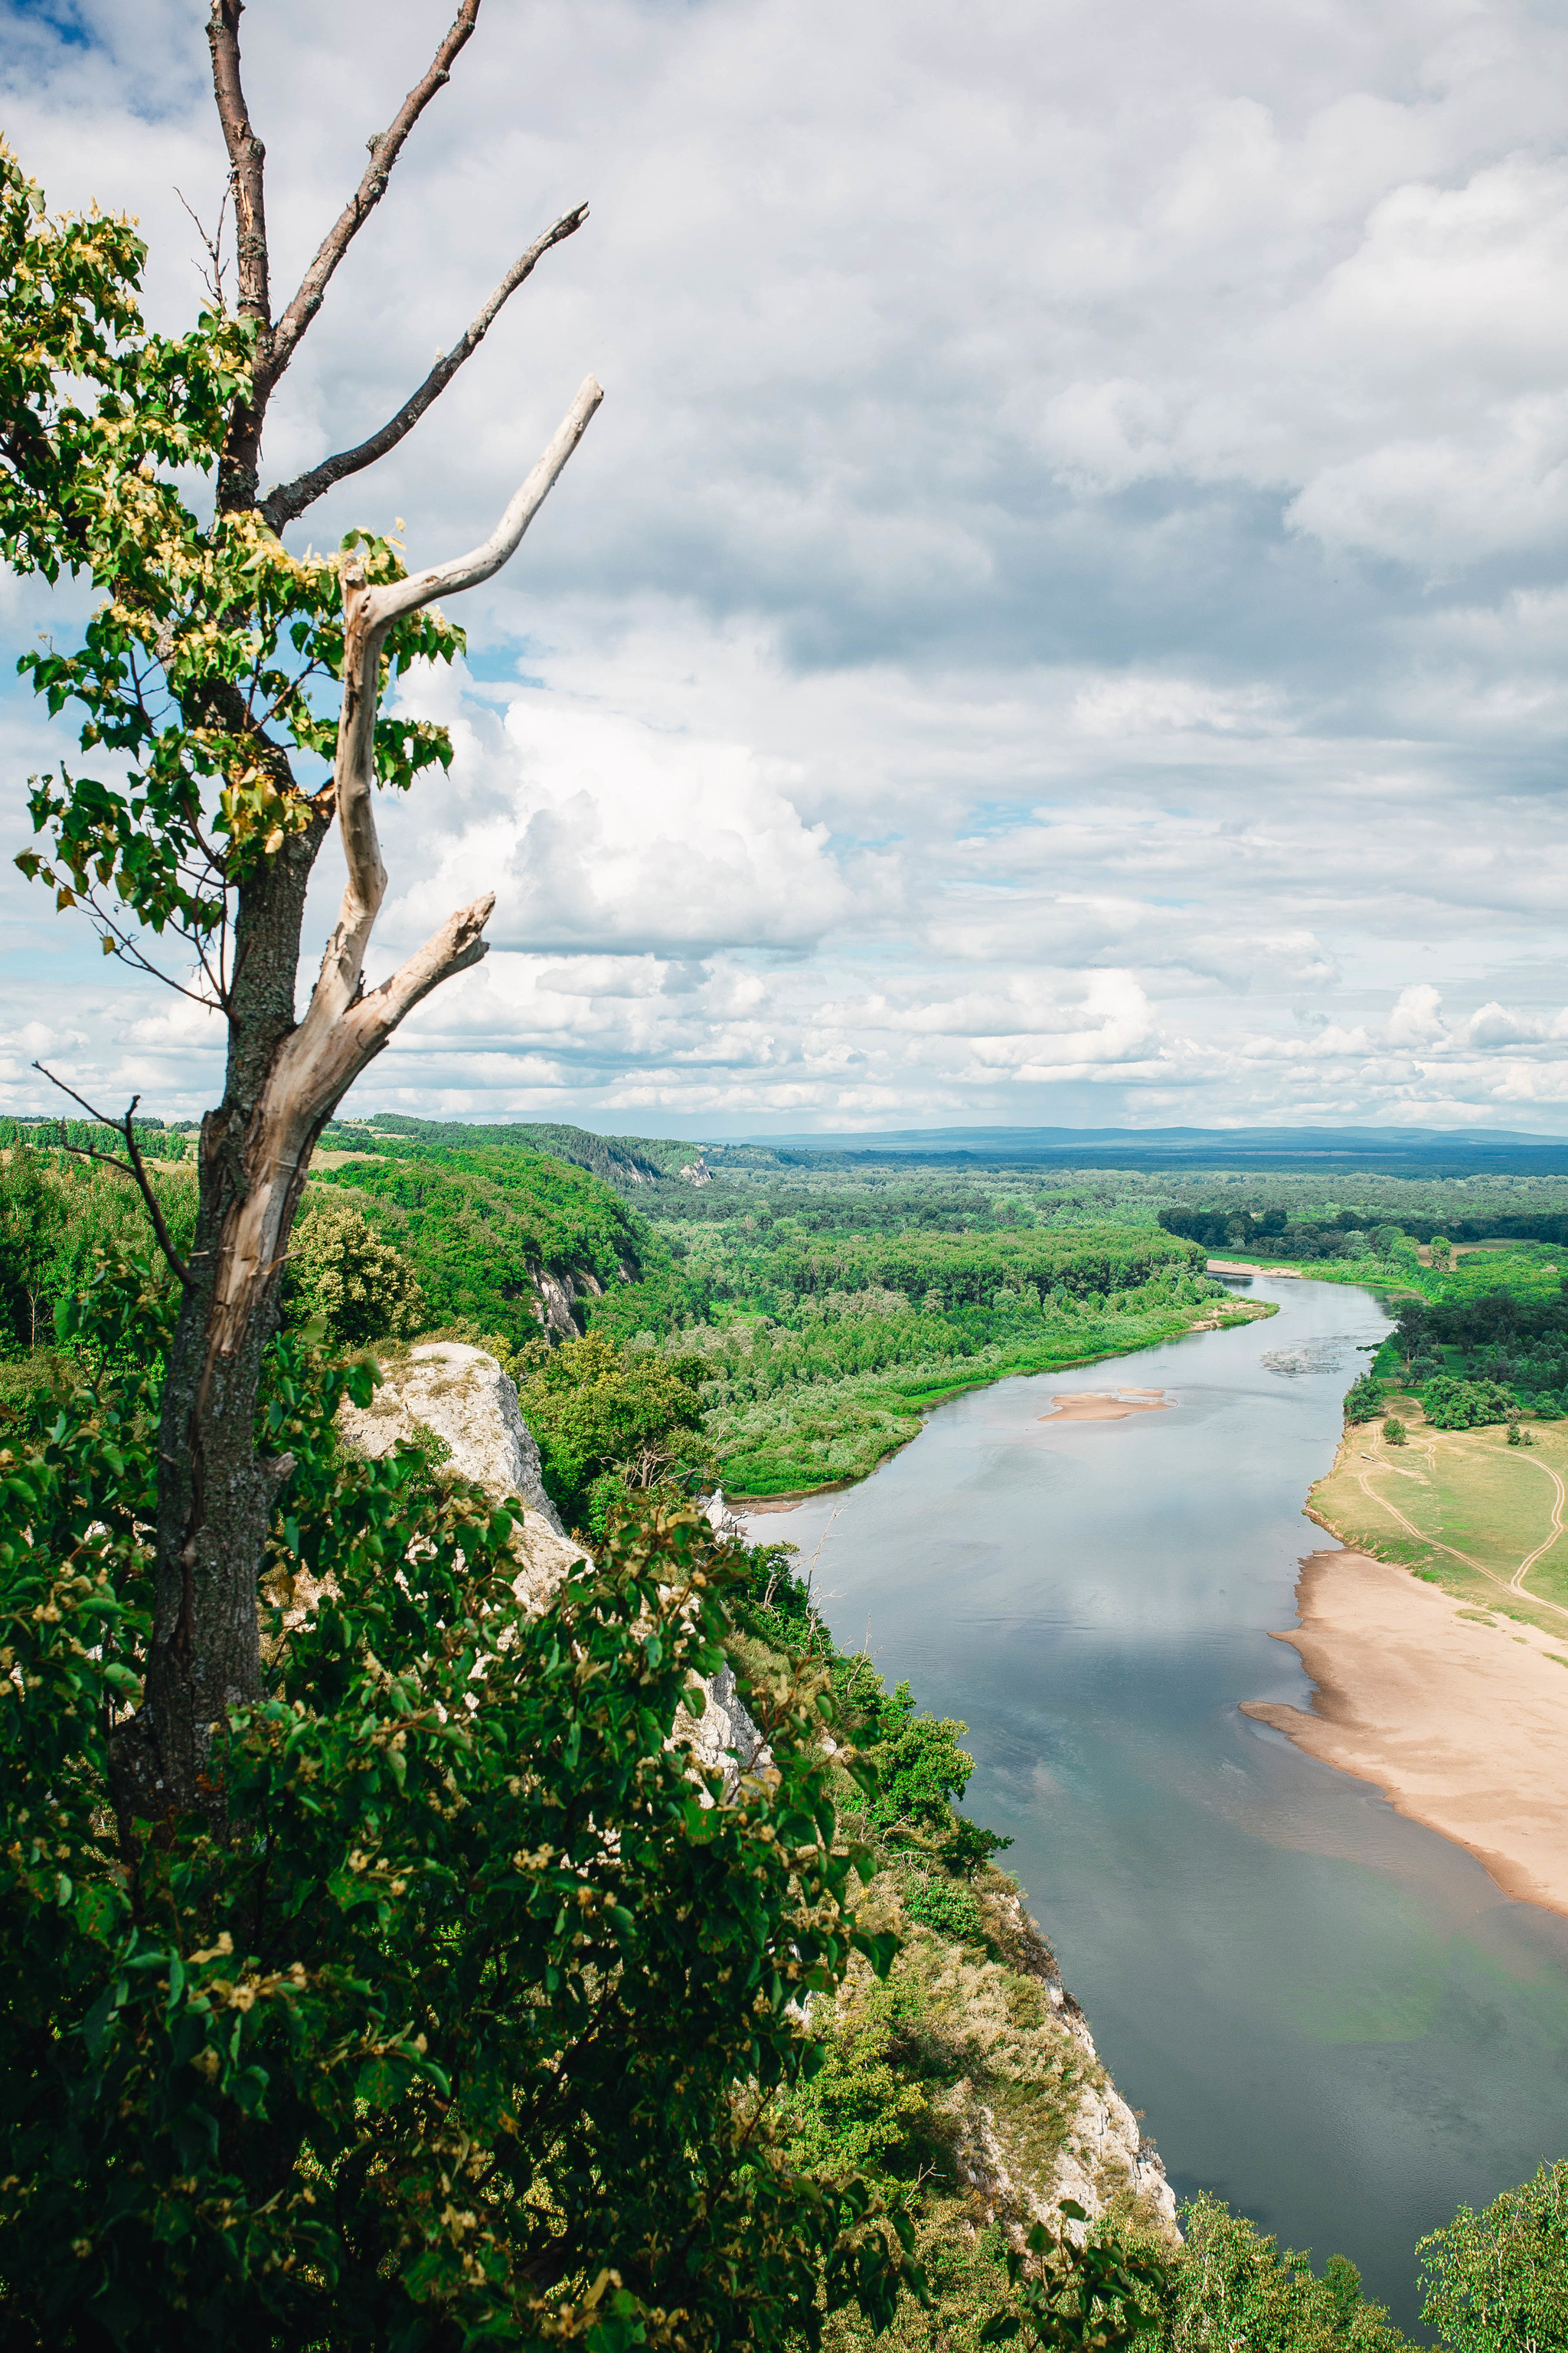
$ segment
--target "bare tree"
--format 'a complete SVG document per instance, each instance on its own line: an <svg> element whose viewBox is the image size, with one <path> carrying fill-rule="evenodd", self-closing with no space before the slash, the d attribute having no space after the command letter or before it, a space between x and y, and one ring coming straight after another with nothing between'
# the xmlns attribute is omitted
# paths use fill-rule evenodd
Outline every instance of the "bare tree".
<svg viewBox="0 0 1568 2353"><path fill-rule="evenodd" d="M384 639L399 618L487 579L510 559L603 397L591 377L489 538L468 554L395 580L374 582L353 559L341 565L344 626L341 712L331 782L311 794L295 782L287 746L222 675L186 693L187 710L208 708L227 733L247 736L254 763L292 803L296 827L270 857L238 871L231 954L211 982L229 1030L224 1099L202 1124L196 1237L186 1261L171 1259L184 1292L163 1398L154 1635L144 1705L118 1736L121 1807L151 1814L216 1802L205 1778L213 1726L260 1689L257 1581L267 1526L293 1462L258 1454L255 1434L263 1350L276 1325L279 1277L313 1145L342 1098L421 998L483 956L489 896L457 912L388 979L367 990L364 960L386 888L374 815L374 734ZM467 0L387 129L369 140L370 163L280 316L271 311L263 145L251 122L241 79L240 0L212 0L208 27L215 96L230 161L238 311L253 329L249 375L230 413L217 474L220 512L253 510L276 533L329 489L395 448L444 389L543 254L582 225L586 207L574 207L527 247L467 332L377 433L262 497L258 486L268 406L349 248L381 198L407 138L474 31L480 0ZM295 996L304 901L313 865L335 818L348 871L339 914L304 1018L295 1021Z"/></svg>

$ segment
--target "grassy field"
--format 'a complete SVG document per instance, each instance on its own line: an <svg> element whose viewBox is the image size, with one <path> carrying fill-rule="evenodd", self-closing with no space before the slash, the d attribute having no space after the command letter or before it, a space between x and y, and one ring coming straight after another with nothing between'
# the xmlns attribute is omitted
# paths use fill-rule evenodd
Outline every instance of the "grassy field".
<svg viewBox="0 0 1568 2353"><path fill-rule="evenodd" d="M1405 1421L1410 1436L1403 1448L1387 1443L1377 1422L1349 1427L1331 1472L1310 1490L1308 1511L1344 1542L1385 1560L1400 1563L1489 1614L1511 1616L1568 1639L1568 1422L1524 1423L1531 1443L1512 1448L1501 1425L1451 1432L1428 1426L1415 1398L1394 1396L1388 1398L1387 1411Z"/></svg>

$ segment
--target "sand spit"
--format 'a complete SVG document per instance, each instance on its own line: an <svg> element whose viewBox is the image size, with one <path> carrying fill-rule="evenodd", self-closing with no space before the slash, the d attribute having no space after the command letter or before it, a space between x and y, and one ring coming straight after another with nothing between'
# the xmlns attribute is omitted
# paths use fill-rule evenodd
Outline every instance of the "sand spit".
<svg viewBox="0 0 1568 2353"><path fill-rule="evenodd" d="M1275 1278L1302 1280L1299 1268L1247 1261L1234 1261L1211 1258L1206 1262L1206 1272L1215 1275L1253 1275L1265 1274Z"/></svg>
<svg viewBox="0 0 1568 2353"><path fill-rule="evenodd" d="M1400 1811L1465 1847L1482 1862L1503 1894L1568 1915L1568 1651L1553 1651L1553 1639L1500 1612L1493 1622L1405 1569L1355 1551L1321 1550L1304 1560L1296 1596L1301 1626L1275 1637L1294 1646L1318 1687L1309 1711L1270 1703L1246 1703L1242 1712L1281 1731L1314 1757L1375 1784Z"/></svg>
<svg viewBox="0 0 1568 2353"><path fill-rule="evenodd" d="M1113 1393L1064 1392L1056 1394L1047 1413L1037 1418L1041 1421L1120 1420L1132 1414L1169 1409L1174 1402L1160 1390L1122 1390Z"/></svg>

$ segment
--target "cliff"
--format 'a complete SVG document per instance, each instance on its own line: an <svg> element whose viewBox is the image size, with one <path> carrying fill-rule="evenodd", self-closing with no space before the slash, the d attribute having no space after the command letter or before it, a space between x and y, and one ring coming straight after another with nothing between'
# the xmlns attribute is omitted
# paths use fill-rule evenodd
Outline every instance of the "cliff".
<svg viewBox="0 0 1568 2353"><path fill-rule="evenodd" d="M897 2075L908 2074L902 2104L942 2158L956 2201L944 2217L947 2230L1025 2229L1072 2197L1093 2217L1113 2209L1168 2235L1175 2232L1175 2203L1160 2159L1101 2064L1083 2013L1066 1989L1053 1955L1011 1881L989 1866L961 1892L962 1918L935 1927L919 1916L931 1892L920 1858L888 1852L860 1906L866 1926L895 1928L903 1946L886 1985L857 1960L828 2017L813 2017L810 2030L858 2066L873 2043ZM541 1608L584 1553L565 1534L541 1482L539 1451L521 1414L516 1388L492 1356L467 1345L440 1341L391 1355L370 1408L343 1407L339 1423L348 1442L376 1457L421 1432L440 1438L455 1471L523 1505L517 1590ZM767 1759L762 1736L742 1703L732 1667L705 1686L703 1711L678 1727L677 1738L731 1781Z"/></svg>

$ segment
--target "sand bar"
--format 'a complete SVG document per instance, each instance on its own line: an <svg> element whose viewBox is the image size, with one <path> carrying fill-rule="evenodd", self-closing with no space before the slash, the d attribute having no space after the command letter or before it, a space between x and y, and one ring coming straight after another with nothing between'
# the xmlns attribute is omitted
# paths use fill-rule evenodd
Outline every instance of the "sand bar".
<svg viewBox="0 0 1568 2353"><path fill-rule="evenodd" d="M1163 1391L1127 1391L1112 1393L1071 1392L1057 1393L1047 1412L1037 1418L1041 1421L1117 1420L1137 1413L1169 1409L1173 1403Z"/></svg>
<svg viewBox="0 0 1568 2353"><path fill-rule="evenodd" d="M1568 1645L1500 1614L1488 1625L1441 1589L1405 1569L1357 1552L1335 1548L1306 1558L1296 1595L1301 1626L1275 1637L1294 1646L1318 1687L1308 1712L1283 1704L1247 1703L1243 1712L1282 1731L1310 1756L1375 1784L1399 1810L1469 1850L1507 1895L1568 1915Z"/></svg>
<svg viewBox="0 0 1568 2353"><path fill-rule="evenodd" d="M1206 1261L1206 1271L1211 1274L1253 1275L1265 1274L1274 1277L1297 1280L1302 1279L1299 1269L1289 1266L1241 1261L1233 1261L1212 1258Z"/></svg>

